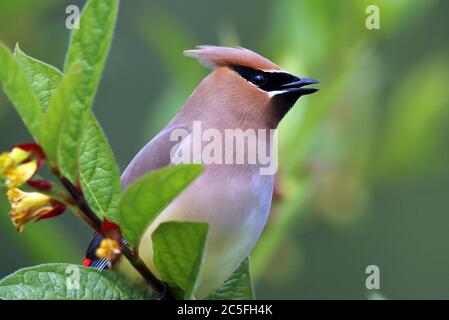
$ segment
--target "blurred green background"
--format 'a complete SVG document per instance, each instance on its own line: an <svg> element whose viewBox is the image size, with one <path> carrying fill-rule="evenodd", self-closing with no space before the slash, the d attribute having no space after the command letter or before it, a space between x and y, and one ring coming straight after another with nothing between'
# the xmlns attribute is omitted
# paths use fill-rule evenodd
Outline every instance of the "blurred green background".
<svg viewBox="0 0 449 320"><path fill-rule="evenodd" d="M200 80L208 71L192 60L182 56L182 50L201 44L240 45L265 55L294 74L316 78L322 82L320 93L300 99L280 127L280 159L279 182L269 223L252 255L257 297L275 299L331 298L369 298L374 294L365 288L365 268L372 264L380 267L380 293L387 298L449 298L449 44L447 37L449 30L449 1L396 0L288 1L281 0L225 1L190 0L156 1L122 1L115 38L96 100L94 110L105 130L122 170L140 148L158 132L177 111ZM80 262L90 238L90 231L71 215L27 226L20 236L9 223L6 199L0 195L0 278L19 268L46 262ZM61 68L70 32L65 27L65 7L70 4L83 5L84 1L66 0L0 0L0 39L12 47L18 41L24 52ZM31 140L26 129L4 95L0 92L0 150L8 150L12 144ZM365 28L366 8L370 3L380 7L381 30L369 30Z"/></svg>

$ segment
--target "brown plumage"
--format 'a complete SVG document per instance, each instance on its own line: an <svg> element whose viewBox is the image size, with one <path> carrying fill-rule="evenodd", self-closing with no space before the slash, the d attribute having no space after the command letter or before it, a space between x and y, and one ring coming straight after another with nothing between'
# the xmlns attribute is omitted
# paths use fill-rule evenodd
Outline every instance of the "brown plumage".
<svg viewBox="0 0 449 320"><path fill-rule="evenodd" d="M223 135L228 129L254 130L275 128L287 112L301 95L312 93L317 89L304 87L316 83L314 79L300 78L289 74L267 59L247 49L210 46L201 46L194 50L185 51L185 55L197 58L204 64L213 67L213 71L198 85L176 116L135 156L122 175L122 184L124 188L147 172L178 162L172 160L172 154L182 153L190 150L193 143L192 124L197 121L201 123L201 130L213 129ZM141 257L154 273L158 274L153 263L152 233L160 223L171 221L206 221L209 225L207 250L198 286L195 291L196 298L206 297L212 290L216 289L250 252L257 240L267 220L270 209L274 182L274 174L260 174L261 163L228 164L222 163L203 164L206 170L167 207L160 214L149 226L140 242L139 253ZM170 139L173 131L180 128L184 129L189 133L181 142ZM235 148L234 157L241 156L246 159L248 151ZM268 146L273 144L272 137L263 136ZM122 268L127 264L121 262ZM200 141L203 145L209 142Z"/></svg>
<svg viewBox="0 0 449 320"><path fill-rule="evenodd" d="M284 71L280 67L262 56L250 50L239 47L224 47L204 45L202 46L197 46L196 49L184 51L184 55L197 58L206 66L210 67L239 65L265 71Z"/></svg>

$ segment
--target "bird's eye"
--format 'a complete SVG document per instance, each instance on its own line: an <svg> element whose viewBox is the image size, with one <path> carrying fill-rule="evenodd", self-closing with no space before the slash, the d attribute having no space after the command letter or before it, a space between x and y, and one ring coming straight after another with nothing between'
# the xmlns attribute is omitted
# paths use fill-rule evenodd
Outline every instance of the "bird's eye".
<svg viewBox="0 0 449 320"><path fill-rule="evenodd" d="M266 84L267 80L267 77L265 75L261 74L256 74L252 79L252 81L255 85L260 87Z"/></svg>

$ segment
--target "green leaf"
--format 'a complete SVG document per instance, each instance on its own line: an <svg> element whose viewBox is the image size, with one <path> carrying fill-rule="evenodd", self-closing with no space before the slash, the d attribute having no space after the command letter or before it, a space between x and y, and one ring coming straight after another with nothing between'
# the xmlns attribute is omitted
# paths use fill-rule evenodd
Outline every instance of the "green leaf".
<svg viewBox="0 0 449 320"><path fill-rule="evenodd" d="M64 73L72 69L73 65L79 60L83 65L84 72L81 78L81 85L78 89L78 93L79 103L85 106L86 108L92 105L110 47L118 11L119 4L119 0L96 0L94 1L88 1L80 17L80 28L72 31L70 42L64 68Z"/></svg>
<svg viewBox="0 0 449 320"><path fill-rule="evenodd" d="M192 299L198 281L205 250L208 228L207 223L193 222L166 222L160 224L152 235L153 247L153 258L155 266L161 278L172 286L178 287L185 291L184 299Z"/></svg>
<svg viewBox="0 0 449 320"><path fill-rule="evenodd" d="M17 43L14 54L34 92L39 100L42 108L45 113L48 109L48 105L55 90L62 79L63 75L57 68L29 56L22 52Z"/></svg>
<svg viewBox="0 0 449 320"><path fill-rule="evenodd" d="M118 207L122 189L120 179L120 174L114 156L106 138L100 126L92 114L87 122L81 148L79 169L80 171L80 182L85 197L89 205L97 214L110 220L118 223Z"/></svg>
<svg viewBox="0 0 449 320"><path fill-rule="evenodd" d="M43 146L52 166L56 164L61 173L73 183L77 184L80 146L85 123L89 118L89 114L101 75L111 43L118 9L118 0L97 0L88 2L80 18L80 28L72 32L69 48L64 69L65 75L61 84L55 92L49 104L47 116L45 120L45 126ZM76 70L83 70L77 73Z"/></svg>
<svg viewBox="0 0 449 320"><path fill-rule="evenodd" d="M43 112L38 97L34 94L31 86L27 80L26 77L19 64L11 52L4 44L0 42L0 82L3 86L3 90L10 100L21 117L36 141L40 141L40 132L43 121Z"/></svg>
<svg viewBox="0 0 449 320"><path fill-rule="evenodd" d="M218 289L209 295L206 299L211 300L253 300L255 299L251 276L250 267L250 259L248 256L241 264L225 281Z"/></svg>
<svg viewBox="0 0 449 320"><path fill-rule="evenodd" d="M77 183L78 169L78 157L84 123L88 114L85 105L81 104L77 96L77 88L81 85L80 78L82 71L79 64L72 70L65 74L61 82L50 101L42 133L42 146L52 167L56 164L62 174L74 183Z"/></svg>
<svg viewBox="0 0 449 320"><path fill-rule="evenodd" d="M119 275L114 272L105 270L100 272L96 269L92 268L69 264L44 264L27 268L21 269L6 277L0 281L0 299L96 299L100 300L135 299L147 299L151 296L142 290L129 286ZM79 278L79 286L77 287L78 280Z"/></svg>
<svg viewBox="0 0 449 320"><path fill-rule="evenodd" d="M80 180L84 195L91 208L98 214L103 217L107 217L109 220L116 221L119 200L121 193L120 175L115 159L104 134L94 115L91 114L86 123L81 147L79 168ZM58 85L61 81L63 77L62 73L57 69L52 66L27 55L16 45L15 55L21 66L36 95L40 98L42 106L46 108L49 101Z"/></svg>
<svg viewBox="0 0 449 320"><path fill-rule="evenodd" d="M201 173L203 169L201 165L187 164L189 165L172 165L149 173L132 183L125 191L120 202L120 225L123 233L128 242L132 245L137 245L146 228L158 214L182 191Z"/></svg>

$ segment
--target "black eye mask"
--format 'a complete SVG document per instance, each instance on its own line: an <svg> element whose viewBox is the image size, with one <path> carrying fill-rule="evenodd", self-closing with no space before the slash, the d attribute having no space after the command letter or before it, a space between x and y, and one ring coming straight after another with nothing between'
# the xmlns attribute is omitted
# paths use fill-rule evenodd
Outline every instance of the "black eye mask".
<svg viewBox="0 0 449 320"><path fill-rule="evenodd" d="M281 90L281 86L294 82L299 80L299 78L290 74L282 72L265 72L263 71L241 66L234 66L230 67L235 71L242 77L248 81L255 85L261 89L268 92L271 91Z"/></svg>

